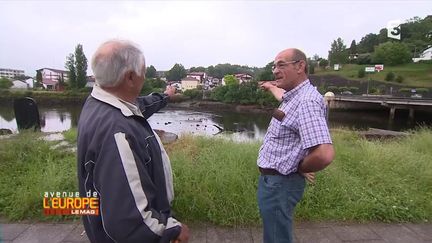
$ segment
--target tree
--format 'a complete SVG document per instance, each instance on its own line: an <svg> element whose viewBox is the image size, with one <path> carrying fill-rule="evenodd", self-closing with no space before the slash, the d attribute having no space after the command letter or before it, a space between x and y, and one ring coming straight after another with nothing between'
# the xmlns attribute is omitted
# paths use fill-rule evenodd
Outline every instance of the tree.
<svg viewBox="0 0 432 243"><path fill-rule="evenodd" d="M79 89L85 87L85 86L87 82L87 59L85 55L84 56L83 48L81 44L78 44L75 49L75 62L76 76L76 80L77 88Z"/></svg>
<svg viewBox="0 0 432 243"><path fill-rule="evenodd" d="M36 70L36 80L35 87L33 88L42 87L43 87L42 83L43 79L42 81L42 75L41 70Z"/></svg>
<svg viewBox="0 0 432 243"><path fill-rule="evenodd" d="M227 86L231 86L234 85L239 84L239 80L236 79L234 75L225 75L223 79L224 79L224 81Z"/></svg>
<svg viewBox="0 0 432 243"><path fill-rule="evenodd" d="M321 59L319 62L319 66L324 69L324 68L328 66L329 63L327 59Z"/></svg>
<svg viewBox="0 0 432 243"><path fill-rule="evenodd" d="M70 88L75 89L79 89L85 87L85 86L87 82L87 67L88 69L87 59L84 54L82 45L78 44L75 48L75 52L73 55L72 53L67 56L66 60L65 67L68 71L68 76L70 87Z"/></svg>
<svg viewBox="0 0 432 243"><path fill-rule="evenodd" d="M354 39L351 43L349 50L350 54L357 54L357 47L356 42Z"/></svg>
<svg viewBox="0 0 432 243"><path fill-rule="evenodd" d="M262 72L258 74L256 80L259 81L269 81L274 80L274 76L272 70L273 62L269 62L264 68Z"/></svg>
<svg viewBox="0 0 432 243"><path fill-rule="evenodd" d="M315 73L314 69L315 71L315 67L314 63L310 63L309 66L309 70L308 68L309 74L314 74Z"/></svg>
<svg viewBox="0 0 432 243"><path fill-rule="evenodd" d="M181 64L177 64L177 63L168 71L167 78L168 80L173 81L179 81L185 77L186 77L186 71L183 65Z"/></svg>
<svg viewBox="0 0 432 243"><path fill-rule="evenodd" d="M12 80L11 82L8 78L2 77L0 77L0 89L8 89L13 85Z"/></svg>
<svg viewBox="0 0 432 243"><path fill-rule="evenodd" d="M201 66L197 67L191 67L189 70L189 72L206 72L206 68Z"/></svg>
<svg viewBox="0 0 432 243"><path fill-rule="evenodd" d="M75 63L75 59L74 54L71 53L66 59L65 67L68 71L68 77L69 83L70 88L75 89L77 88L76 73Z"/></svg>
<svg viewBox="0 0 432 243"><path fill-rule="evenodd" d="M145 73L146 78L156 78L156 70L154 66L152 65L150 65L146 70L146 75Z"/></svg>
<svg viewBox="0 0 432 243"><path fill-rule="evenodd" d="M382 28L379 33L378 36L378 44L384 43L388 41L387 32L387 28Z"/></svg>
<svg viewBox="0 0 432 243"><path fill-rule="evenodd" d="M342 39L339 37L336 41L335 39L331 45L331 49L329 52L329 57L328 57L331 64L344 64L348 62L348 55L347 51Z"/></svg>
<svg viewBox="0 0 432 243"><path fill-rule="evenodd" d="M358 52L361 53L370 53L374 51L375 45L376 47L379 43L378 35L371 33L369 33L361 39L361 40L357 46Z"/></svg>
<svg viewBox="0 0 432 243"><path fill-rule="evenodd" d="M400 64L409 63L411 60L411 54L409 50L406 46L405 44L398 42L388 42L381 44L376 48L375 53L374 53L372 58L374 63L383 63L383 64L392 66Z"/></svg>

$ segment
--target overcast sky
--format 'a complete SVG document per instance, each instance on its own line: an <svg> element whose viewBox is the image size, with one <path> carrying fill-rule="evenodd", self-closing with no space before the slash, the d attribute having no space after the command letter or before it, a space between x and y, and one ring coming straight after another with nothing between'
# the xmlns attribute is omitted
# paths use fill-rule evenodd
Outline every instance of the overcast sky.
<svg viewBox="0 0 432 243"><path fill-rule="evenodd" d="M206 66L227 63L262 67L272 60L279 51L289 47L296 47L305 51L306 55L311 57L315 54L327 58L331 42L340 36L348 47L354 38L357 42L368 33L378 33L380 29L386 27L388 21L397 20L405 21L415 16L423 18L432 13L432 3L428 1L259 1L95 1L0 1L0 68L24 69L27 75L35 75L35 70L44 67L63 69L66 57L78 43L82 44L89 63L93 53L103 41L114 38L128 39L138 44L144 52L147 64L155 66L157 70L168 70L176 63L181 63L187 68L194 66ZM88 74L92 73L89 67Z"/></svg>

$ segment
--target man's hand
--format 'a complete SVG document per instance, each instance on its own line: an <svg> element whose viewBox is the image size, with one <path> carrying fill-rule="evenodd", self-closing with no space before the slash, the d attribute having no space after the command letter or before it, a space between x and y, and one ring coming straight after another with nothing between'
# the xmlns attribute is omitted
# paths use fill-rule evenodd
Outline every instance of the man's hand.
<svg viewBox="0 0 432 243"><path fill-rule="evenodd" d="M166 88L167 89L163 92L166 94L171 98L175 93L176 89L176 88L170 85L167 85Z"/></svg>
<svg viewBox="0 0 432 243"><path fill-rule="evenodd" d="M264 90L267 90L265 91L272 89L270 88L276 87L272 82L268 81L269 82L258 82L259 87Z"/></svg>
<svg viewBox="0 0 432 243"><path fill-rule="evenodd" d="M315 182L315 174L314 172L304 173L300 172L300 173L309 183L314 184Z"/></svg>
<svg viewBox="0 0 432 243"><path fill-rule="evenodd" d="M285 92L286 91L276 86L272 81L267 81L269 82L260 82L258 83L260 88L266 91L270 91L273 95L278 101L282 101L283 95Z"/></svg>
<svg viewBox="0 0 432 243"><path fill-rule="evenodd" d="M189 229L187 225L182 223L181 227L181 231L177 239L174 240L173 243L187 243L189 239Z"/></svg>

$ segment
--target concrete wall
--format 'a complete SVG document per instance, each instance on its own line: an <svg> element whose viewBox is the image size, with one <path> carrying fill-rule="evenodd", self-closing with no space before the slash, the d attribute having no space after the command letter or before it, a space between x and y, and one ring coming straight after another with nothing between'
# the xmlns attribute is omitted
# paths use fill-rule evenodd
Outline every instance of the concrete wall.
<svg viewBox="0 0 432 243"><path fill-rule="evenodd" d="M325 99L328 107L332 110L332 109L337 110L386 110L389 108L387 108L378 103L357 102L335 100L334 98L330 97L326 97Z"/></svg>

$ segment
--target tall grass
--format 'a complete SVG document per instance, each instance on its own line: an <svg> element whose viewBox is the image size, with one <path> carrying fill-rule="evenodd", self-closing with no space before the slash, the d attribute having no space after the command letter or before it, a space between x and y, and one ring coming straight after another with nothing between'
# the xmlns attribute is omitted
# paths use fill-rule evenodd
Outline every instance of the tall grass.
<svg viewBox="0 0 432 243"><path fill-rule="evenodd" d="M325 170L317 174L316 184L308 186L303 199L296 208L296 219L305 220L408 222L428 221L432 219L432 131L428 129L420 129L407 138L385 141L368 141L359 137L354 131L344 130L333 130L332 134L336 152L336 160ZM174 175L175 191L174 209L179 219L186 221L210 222L222 225L247 225L260 223L256 198L257 179L259 174L256 167L256 160L260 142L236 143L228 140L202 137L183 136L180 140L165 146L171 158ZM48 143L34 140L34 134L25 133L8 140L0 140L0 215L13 220L25 219L56 220L42 216L42 193L46 191L77 191L75 155L67 152L50 150ZM68 136L73 142L77 131L71 131Z"/></svg>
<svg viewBox="0 0 432 243"><path fill-rule="evenodd" d="M255 193L256 189L258 172L255 163L259 145L251 143L236 143L223 139L213 139L201 137L182 137L182 140L167 147L173 165L176 198L174 202L174 209L179 216L190 221L196 220L210 222L225 225L253 224L259 220L259 215L257 210Z"/></svg>
<svg viewBox="0 0 432 243"><path fill-rule="evenodd" d="M390 141L369 141L359 138L352 132L341 132L333 133L336 152L336 158L330 167L319 174L316 185L309 187L302 202L298 208L297 214L299 218L319 220L342 220L398 222L414 221L426 221L432 219L432 204L430 200L432 196L432 134L429 130L423 129L408 138Z"/></svg>
<svg viewBox="0 0 432 243"><path fill-rule="evenodd" d="M18 136L5 140L0 140L0 215L12 220L34 219L43 220L59 220L64 217L54 216L47 217L43 216L42 208L43 192L65 192L77 191L76 161L74 153L50 149L51 143L37 139L42 134L38 133L22 132Z"/></svg>
<svg viewBox="0 0 432 243"><path fill-rule="evenodd" d="M323 172L318 173L316 184L308 186L303 199L296 210L296 218L304 220L334 220L398 222L414 222L432 220L432 135L432 131L423 129L407 138L389 141L368 141L359 137L354 131L340 130L332 133L336 150L336 157L333 163ZM175 188L177 196L174 206L180 216L189 220L200 220L229 225L238 224L255 224L260 222L256 200L256 189L258 173L256 167L256 160L259 144L255 143L246 143L238 144L221 140L188 137L168 147L172 160L175 177Z"/></svg>

